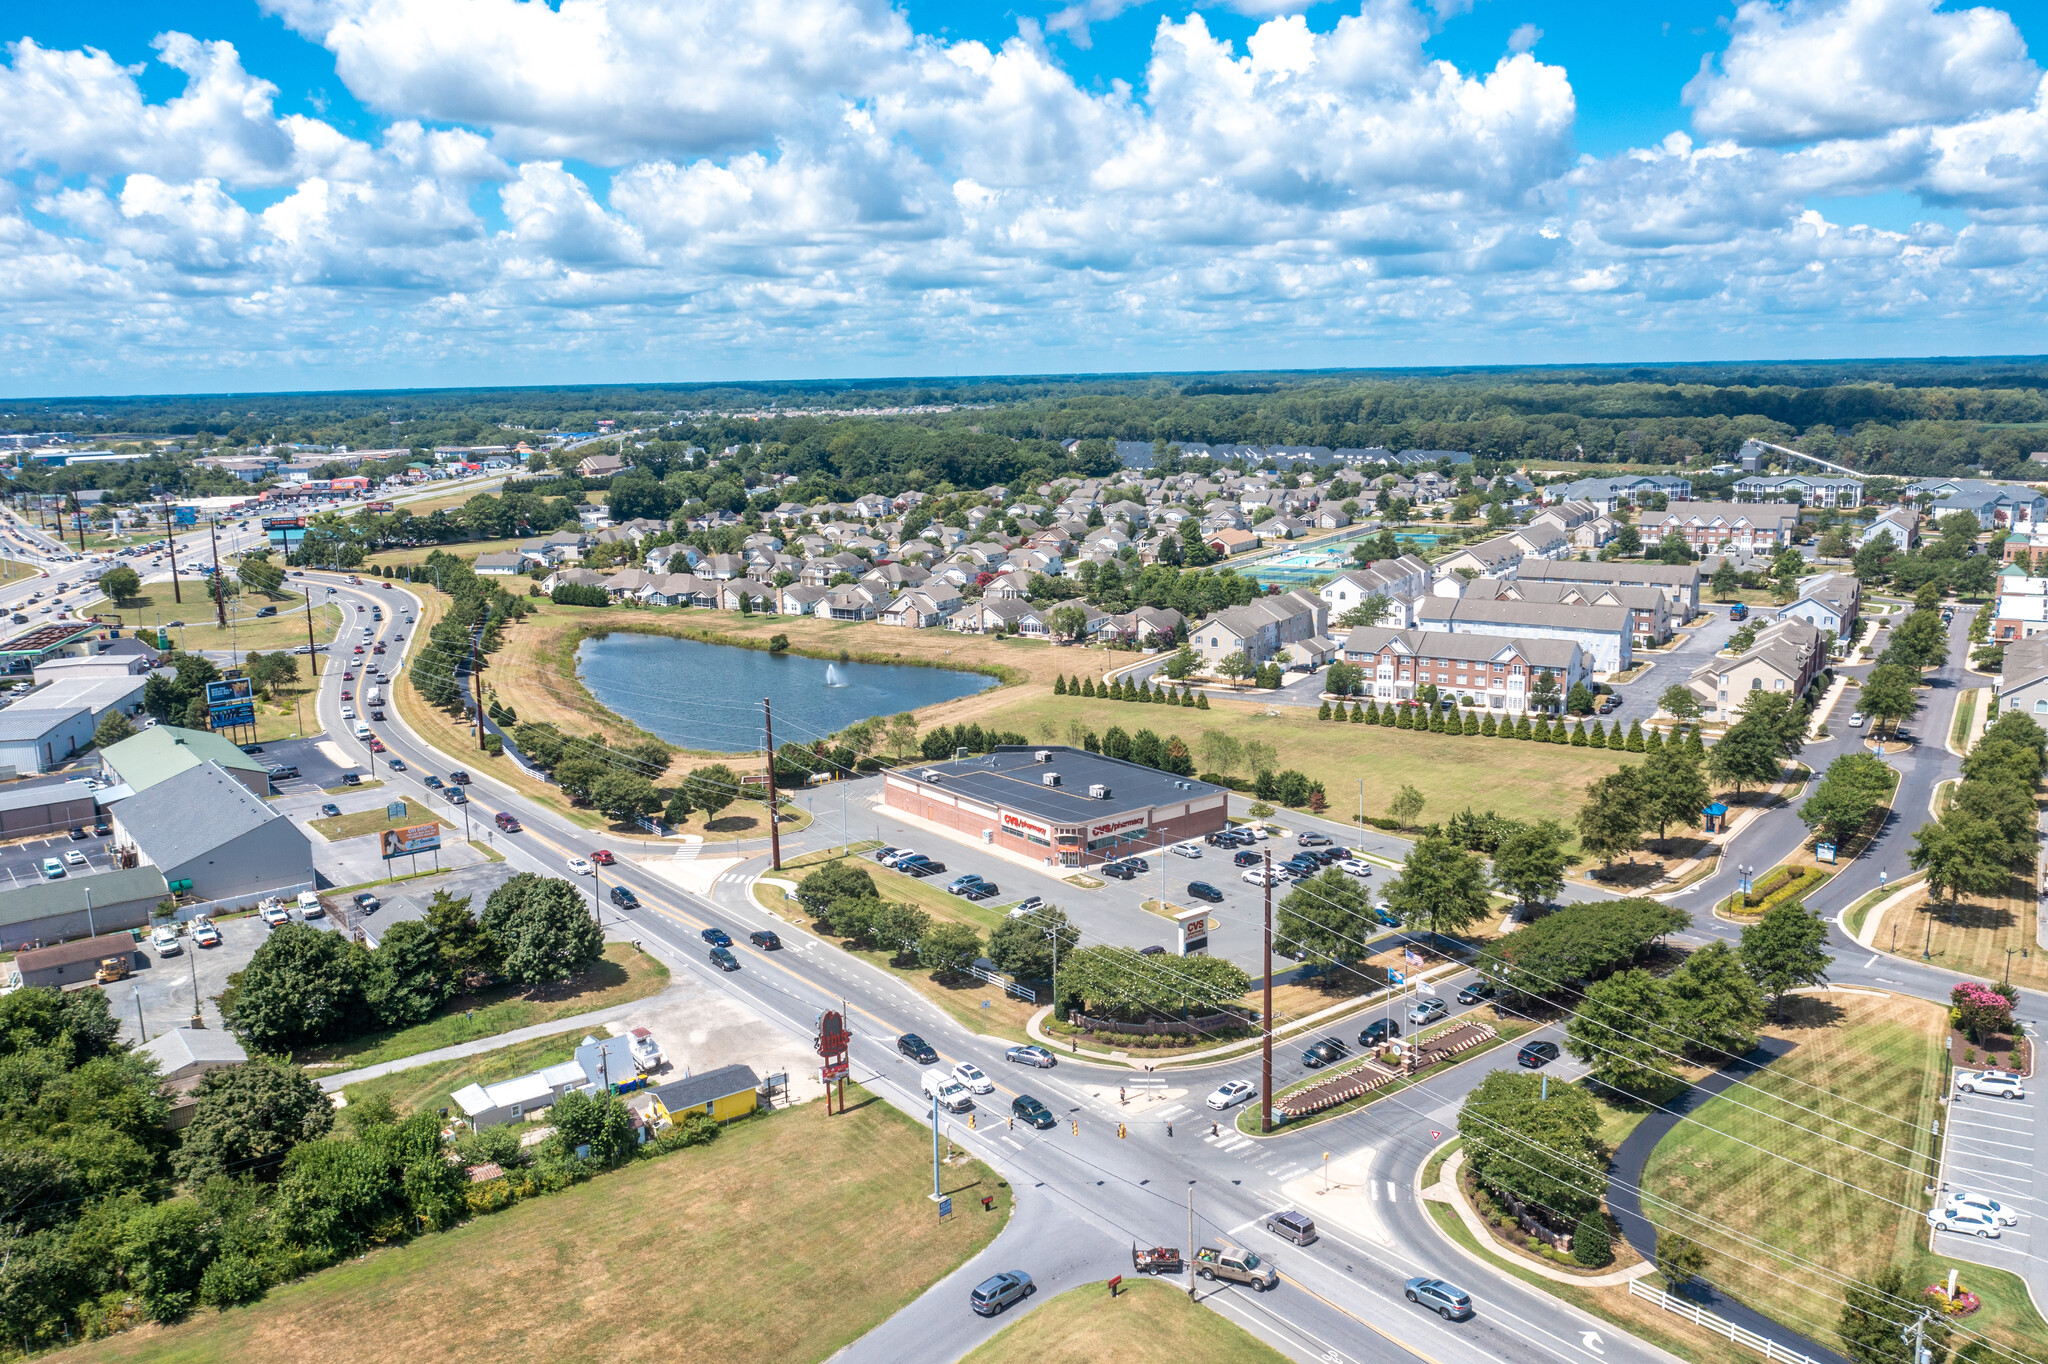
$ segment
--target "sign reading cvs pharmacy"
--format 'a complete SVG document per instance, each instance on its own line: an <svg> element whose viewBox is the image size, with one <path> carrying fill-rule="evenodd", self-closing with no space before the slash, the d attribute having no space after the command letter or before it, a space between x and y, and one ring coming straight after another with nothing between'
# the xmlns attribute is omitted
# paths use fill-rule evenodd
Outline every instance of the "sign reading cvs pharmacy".
<svg viewBox="0 0 2048 1364"><path fill-rule="evenodd" d="M1148 814L1140 812L1089 826L1087 838L1092 843L1096 840L1133 830L1146 828L1148 822Z"/></svg>
<svg viewBox="0 0 2048 1364"><path fill-rule="evenodd" d="M1001 817L1004 828L1009 831L1042 842L1050 842L1051 832L1049 826L1030 819L1009 810L1004 810Z"/></svg>

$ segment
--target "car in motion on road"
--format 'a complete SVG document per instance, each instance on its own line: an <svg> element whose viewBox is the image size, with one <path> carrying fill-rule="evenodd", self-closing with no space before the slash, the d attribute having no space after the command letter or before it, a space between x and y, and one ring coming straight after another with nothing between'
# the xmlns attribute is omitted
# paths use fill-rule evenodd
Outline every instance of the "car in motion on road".
<svg viewBox="0 0 2048 1364"><path fill-rule="evenodd" d="M1400 1036L1400 1030L1398 1024L1390 1018L1382 1018L1368 1023L1359 1033L1357 1041L1360 1048L1370 1050Z"/></svg>
<svg viewBox="0 0 2048 1364"><path fill-rule="evenodd" d="M779 937L773 930L757 930L749 933L749 941L758 948L765 951L779 950L781 946Z"/></svg>
<svg viewBox="0 0 2048 1364"><path fill-rule="evenodd" d="M990 1277L976 1286L970 1294L970 1305L978 1315L993 1316L1008 1306L1032 1294L1035 1290L1029 1275L1019 1271L1004 1271Z"/></svg>
<svg viewBox="0 0 2048 1364"><path fill-rule="evenodd" d="M1297 845L1305 847L1318 847L1331 845L1332 841L1328 835L1313 831L1303 831L1297 835Z"/></svg>
<svg viewBox="0 0 2048 1364"><path fill-rule="evenodd" d="M1005 1057L1007 1062L1042 1068L1052 1068L1056 1063L1056 1058L1043 1047L1027 1044L1012 1046L1006 1050Z"/></svg>
<svg viewBox="0 0 2048 1364"><path fill-rule="evenodd" d="M703 929L700 935L704 941L723 947L729 947L733 941L726 931L720 928L713 926Z"/></svg>
<svg viewBox="0 0 2048 1364"><path fill-rule="evenodd" d="M1495 997L1497 989L1493 983L1482 979L1469 984L1458 992L1455 1000L1462 1005L1471 1005Z"/></svg>
<svg viewBox="0 0 2048 1364"><path fill-rule="evenodd" d="M579 856L572 856L566 860L567 867L574 875L585 876L594 874L592 864L584 858Z"/></svg>
<svg viewBox="0 0 2048 1364"><path fill-rule="evenodd" d="M630 888L623 886L614 886L609 893L612 903L620 909L633 909L638 907L637 895Z"/></svg>
<svg viewBox="0 0 2048 1364"><path fill-rule="evenodd" d="M1418 1001L1407 1013L1407 1020L1412 1025L1426 1024L1444 1016L1448 1009L1441 999L1425 998Z"/></svg>
<svg viewBox="0 0 2048 1364"><path fill-rule="evenodd" d="M612 852L606 849L598 849L591 854L591 860L594 864L602 866L610 866L615 864L615 858Z"/></svg>
<svg viewBox="0 0 2048 1364"><path fill-rule="evenodd" d="M1246 1080L1233 1080L1220 1085L1206 1098L1206 1105L1213 1110L1220 1111L1246 1101L1257 1093L1256 1087Z"/></svg>
<svg viewBox="0 0 2048 1364"><path fill-rule="evenodd" d="M1342 1060L1347 1054L1347 1050L1342 1042L1334 1038L1325 1038L1310 1045L1301 1055L1301 1062L1305 1067L1313 1069Z"/></svg>
<svg viewBox="0 0 2048 1364"><path fill-rule="evenodd" d="M442 780L438 775L428 774L422 780L425 786L433 790L441 790L445 786Z"/></svg>
<svg viewBox="0 0 2048 1364"><path fill-rule="evenodd" d="M1418 1277L1407 1280L1404 1295L1407 1300L1435 1311L1446 1320L1463 1320L1474 1315L1470 1294L1445 1281L1433 1278Z"/></svg>
<svg viewBox="0 0 2048 1364"><path fill-rule="evenodd" d="M1559 1058L1560 1050L1556 1043L1545 1040L1529 1042L1522 1046L1517 1055L1517 1065L1526 1068L1538 1068Z"/></svg>
<svg viewBox="0 0 2048 1364"><path fill-rule="evenodd" d="M711 948L709 955L710 961L724 971L736 971L740 969L739 961L729 948L722 946Z"/></svg>
<svg viewBox="0 0 2048 1364"><path fill-rule="evenodd" d="M1056 1125L1057 1120L1050 1110L1038 1099L1027 1094L1021 1094L1012 1101L1011 1112L1013 1118L1024 1122L1032 1128L1041 1130L1048 1129Z"/></svg>
<svg viewBox="0 0 2048 1364"><path fill-rule="evenodd" d="M502 831L511 832L519 832L523 831L523 826L517 817L509 812L501 812L494 816L496 827ZM394 759L393 767L398 765Z"/></svg>
<svg viewBox="0 0 2048 1364"><path fill-rule="evenodd" d="M2023 1078L2014 1072L2001 1070L1959 1071L1956 1080L1956 1087L1959 1092L1973 1094L1985 1094L1997 1097L2016 1099L2024 1098L2025 1094Z"/></svg>
<svg viewBox="0 0 2048 1364"><path fill-rule="evenodd" d="M994 1083L976 1064L970 1061L963 1061L956 1064L951 1075L972 1093L979 1095L993 1093Z"/></svg>
<svg viewBox="0 0 2048 1364"><path fill-rule="evenodd" d="M899 1053L922 1065L937 1064L939 1057L935 1050L916 1033L907 1033L899 1036L896 1044Z"/></svg>
<svg viewBox="0 0 2048 1364"><path fill-rule="evenodd" d="M341 816L341 811L337 804L331 803L322 803L320 809L323 817L334 818Z"/></svg>

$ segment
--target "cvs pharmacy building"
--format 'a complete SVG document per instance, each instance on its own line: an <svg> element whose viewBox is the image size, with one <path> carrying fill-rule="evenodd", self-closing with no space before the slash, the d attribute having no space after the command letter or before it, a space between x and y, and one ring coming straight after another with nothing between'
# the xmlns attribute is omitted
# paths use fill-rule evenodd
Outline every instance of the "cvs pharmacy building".
<svg viewBox="0 0 2048 1364"><path fill-rule="evenodd" d="M986 756L894 770L885 775L884 804L956 832L965 841L978 841L1065 867L1090 865L1199 836L1225 827L1227 794L1223 788L1071 747L1003 746Z"/></svg>

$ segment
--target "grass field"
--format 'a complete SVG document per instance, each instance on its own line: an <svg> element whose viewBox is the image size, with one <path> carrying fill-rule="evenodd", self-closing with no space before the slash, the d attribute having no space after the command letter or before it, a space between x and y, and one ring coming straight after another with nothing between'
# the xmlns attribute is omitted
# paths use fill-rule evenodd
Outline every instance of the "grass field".
<svg viewBox="0 0 2048 1364"><path fill-rule="evenodd" d="M169 582L147 583L139 596L116 605L101 596L76 609L82 615L100 614L104 620L116 617L130 629L151 629L180 619L188 624L168 631L174 647L187 650L273 651L303 646L308 638L304 595L286 592L275 598L252 593L227 602L230 629L222 630L216 623L216 610L201 581L188 578L184 584L182 604L174 599ZM338 606L317 603L312 616L316 641L330 643L344 618ZM276 606L277 615L258 619L254 613L266 606Z"/></svg>
<svg viewBox="0 0 2048 1364"><path fill-rule="evenodd" d="M42 570L30 563L16 559L0 557L0 583L22 580L38 576Z"/></svg>
<svg viewBox="0 0 2048 1364"><path fill-rule="evenodd" d="M310 826L332 842L381 832L388 829L430 822L438 822L445 828L455 827L426 807L407 799L403 816L394 818L387 814L384 806L334 817L325 817L310 821Z"/></svg>
<svg viewBox="0 0 2048 1364"><path fill-rule="evenodd" d="M733 1126L713 1144L642 1162L438 1235L379 1251L272 1292L262 1303L223 1314L207 1311L178 1328L149 1328L80 1348L80 1361L164 1364L318 1364L337 1359L405 1364L428 1359L528 1359L603 1364L690 1359L746 1359L752 1364L814 1364L872 1328L986 1245L1007 1220L1011 1190L989 1170L965 1158L947 1167L945 1182L960 1212L941 1222L930 1202L930 1143L914 1122L855 1090L857 1108L827 1120L816 1105ZM996 1199L994 1214L979 1211L984 1193Z"/></svg>
<svg viewBox="0 0 2048 1364"><path fill-rule="evenodd" d="M1706 1277L1738 1298L1825 1344L1833 1344L1842 1299L1838 1284L1807 1264L1865 1280L1895 1261L1936 1279L1947 1265L1924 1252L1923 1188L1932 1173L1931 1131L1944 1078L1945 1009L1906 997L1833 994L1793 997L1789 1024L1768 1029L1796 1047L1752 1081L1710 1101L1659 1143L1643 1174L1646 1208L1661 1232L1674 1228L1698 1241L1709 1255ZM1970 1318L1969 1328L2010 1341L2037 1358L2048 1343L2048 1332L2020 1292ZM1962 1272L1974 1291L1993 1274L1966 1264Z"/></svg>
<svg viewBox="0 0 2048 1364"><path fill-rule="evenodd" d="M2040 948L2034 934L2038 908L2027 875L2012 876L2006 894L1991 896L1970 895L1954 903L1922 896L1888 912L1873 945L1917 960L1925 951L1933 963L1948 970L1996 980L2008 979L2024 988L2048 988L2048 952Z"/></svg>
<svg viewBox="0 0 2048 1364"><path fill-rule="evenodd" d="M348 1042L309 1050L296 1057L301 1064L332 1070L360 1068L604 1008L653 995L668 986L671 972L661 962L626 943L607 943L601 961L556 989L530 994L514 986L499 986L452 998L434 1019L408 1028L366 1035Z"/></svg>
<svg viewBox="0 0 2048 1364"><path fill-rule="evenodd" d="M963 1358L962 1364L1099 1364L1108 1359L1120 1364L1182 1364L1190 1360L1229 1364L1279 1364L1288 1359L1218 1312L1200 1307L1173 1283L1128 1277L1114 1299L1103 1282L1074 1288L1043 1303Z"/></svg>

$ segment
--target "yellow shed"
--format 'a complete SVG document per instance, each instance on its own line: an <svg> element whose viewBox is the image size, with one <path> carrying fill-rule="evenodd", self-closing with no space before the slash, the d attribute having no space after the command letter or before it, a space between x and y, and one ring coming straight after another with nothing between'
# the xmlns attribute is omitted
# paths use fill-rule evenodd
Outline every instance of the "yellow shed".
<svg viewBox="0 0 2048 1364"><path fill-rule="evenodd" d="M698 1075L674 1081L653 1089L652 1124L657 1132L689 1113L703 1113L720 1122L752 1114L757 1106L760 1081L751 1068L743 1065L732 1065Z"/></svg>

